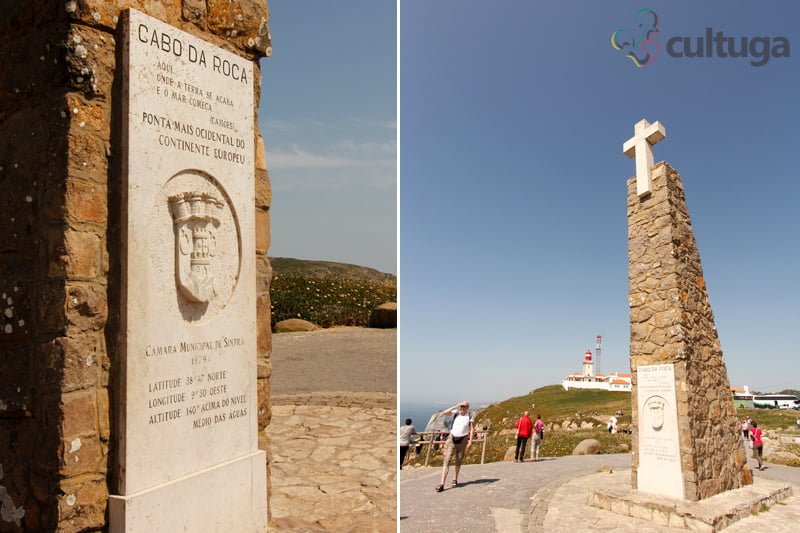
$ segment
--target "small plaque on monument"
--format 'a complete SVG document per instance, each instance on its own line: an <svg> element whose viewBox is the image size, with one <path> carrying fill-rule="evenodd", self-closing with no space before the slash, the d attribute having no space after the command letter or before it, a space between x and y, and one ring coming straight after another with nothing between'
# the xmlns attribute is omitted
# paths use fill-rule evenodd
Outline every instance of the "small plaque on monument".
<svg viewBox="0 0 800 533"><path fill-rule="evenodd" d="M254 171L253 63L135 10L130 10L124 35L122 228L121 365L118 431L117 495L110 496L111 531L264 531L266 527L266 457L257 447Z"/></svg>
<svg viewBox="0 0 800 533"><path fill-rule="evenodd" d="M681 468L677 405L675 389L674 364L661 364L659 365L642 365L637 368L638 435L639 447L638 490L646 492L680 499L684 498L683 474Z"/></svg>

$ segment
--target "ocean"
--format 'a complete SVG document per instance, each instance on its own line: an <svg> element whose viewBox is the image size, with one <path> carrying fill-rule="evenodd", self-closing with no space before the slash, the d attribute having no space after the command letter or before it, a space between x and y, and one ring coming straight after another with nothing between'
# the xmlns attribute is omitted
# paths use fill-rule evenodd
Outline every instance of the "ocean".
<svg viewBox="0 0 800 533"><path fill-rule="evenodd" d="M400 416L398 417L399 425L403 425L406 418L412 418L412 423L418 432L423 431L431 416L435 413L452 406L453 404L414 402L409 402L403 403L401 400L400 407ZM471 404L470 412L474 412L489 405L492 402L476 402Z"/></svg>
<svg viewBox="0 0 800 533"><path fill-rule="evenodd" d="M423 431L430 418L435 412L440 411L451 406L447 404L413 403L400 403L400 409L399 424L403 425L406 418L412 418L412 424L419 432Z"/></svg>

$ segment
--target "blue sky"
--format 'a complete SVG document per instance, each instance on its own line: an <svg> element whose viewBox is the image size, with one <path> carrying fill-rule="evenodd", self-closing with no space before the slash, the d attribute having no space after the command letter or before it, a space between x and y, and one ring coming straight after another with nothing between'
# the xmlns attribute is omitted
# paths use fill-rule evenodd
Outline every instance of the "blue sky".
<svg viewBox="0 0 800 533"><path fill-rule="evenodd" d="M262 90L259 120L265 143L273 193L271 212L272 234L270 256L337 261L372 267L384 272L397 273L396 88L396 8L394 2L312 0L301 2L289 0L271 0L269 4L273 55L262 61Z"/></svg>
<svg viewBox="0 0 800 533"><path fill-rule="evenodd" d="M655 161L666 160L681 173L731 383L761 390L800 388L800 310L797 197L800 190L796 152L800 74L800 8L793 3L740 1L581 2L505 1L489 4L471 0L403 0L401 7L400 367L401 402L491 401L522 394L580 369L581 354L604 335L602 371L629 370L629 317L627 285L626 180L635 173L634 162L623 155L622 147L640 118L662 121L668 137L654 148ZM752 67L747 58L672 58L663 52L651 65L638 69L609 43L613 31L633 26L637 9L650 6L661 17L661 47L671 36L702 36L708 26L731 37L786 36L791 42L791 58L772 58L764 67Z"/></svg>

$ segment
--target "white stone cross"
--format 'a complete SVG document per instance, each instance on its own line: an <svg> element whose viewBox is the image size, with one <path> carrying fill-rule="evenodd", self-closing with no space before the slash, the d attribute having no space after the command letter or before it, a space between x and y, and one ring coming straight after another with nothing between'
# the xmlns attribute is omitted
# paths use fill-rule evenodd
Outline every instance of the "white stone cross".
<svg viewBox="0 0 800 533"><path fill-rule="evenodd" d="M635 124L635 135L623 144L623 152L630 158L636 157L637 194L640 197L650 194L652 186L651 179L651 170L654 164L653 157L652 146L666 137L665 128L657 121L650 125L646 119L643 119Z"/></svg>

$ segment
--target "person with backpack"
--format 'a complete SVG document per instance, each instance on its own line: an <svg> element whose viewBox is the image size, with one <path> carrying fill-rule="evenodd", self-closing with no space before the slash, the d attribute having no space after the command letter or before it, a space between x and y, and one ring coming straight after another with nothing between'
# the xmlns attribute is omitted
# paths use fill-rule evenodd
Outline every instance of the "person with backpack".
<svg viewBox="0 0 800 533"><path fill-rule="evenodd" d="M539 460L539 454L541 443L543 439L544 425L540 414L537 414L537 418L533 426L534 431L532 445L531 459L535 462Z"/></svg>
<svg viewBox="0 0 800 533"><path fill-rule="evenodd" d="M443 492L449 468L449 463L452 456L455 455L455 467L453 480L451 485L454 489L458 484L458 477L462 462L466 452L471 445L474 431L472 419L468 412L469 406L469 402L465 401L445 410L441 413L449 414L453 416L451 429L445 445L442 474L440 484L435 488L436 492Z"/></svg>

